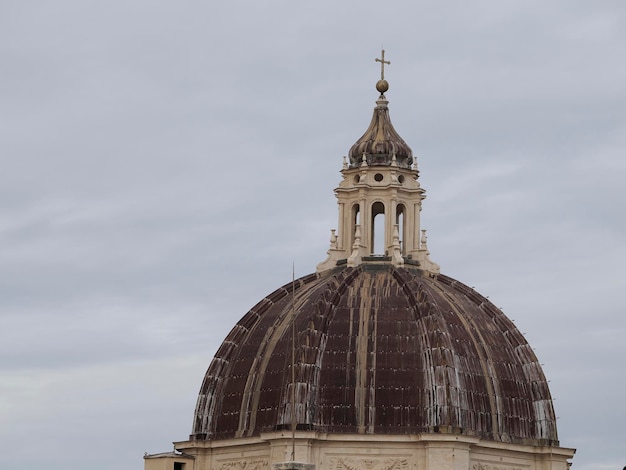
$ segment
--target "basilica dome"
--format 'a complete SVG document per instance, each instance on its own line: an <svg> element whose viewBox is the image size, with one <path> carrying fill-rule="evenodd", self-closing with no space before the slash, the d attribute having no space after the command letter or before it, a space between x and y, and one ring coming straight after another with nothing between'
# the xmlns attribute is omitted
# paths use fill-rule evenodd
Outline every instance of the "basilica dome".
<svg viewBox="0 0 626 470"><path fill-rule="evenodd" d="M379 95L369 128L344 157L340 181L334 192L338 202L338 225L331 232L327 258L316 266L316 272L290 282L262 299L237 323L220 346L202 381L189 441L177 443L176 448L202 459L199 469L220 469L268 467L269 463L293 468L348 470L365 467L371 470L434 469L548 468L565 470L574 450L559 448L555 415L546 377L532 349L511 320L485 297L463 283L441 273L440 265L432 261L420 215L426 197L411 150L392 125L386 96L390 84L384 79L385 54L382 50L381 78L376 85ZM268 460L257 459L263 451Z"/></svg>
<svg viewBox="0 0 626 470"><path fill-rule="evenodd" d="M546 380L534 352L513 323L485 297L452 278L411 265L396 266L382 259L370 258L355 267L341 266L295 280L264 298L239 321L221 345L204 378L195 412L191 440L214 440L252 436L288 428L293 421L299 429L324 433L383 434L454 433L475 436L485 440L533 445L558 445L554 411Z"/></svg>
<svg viewBox="0 0 626 470"><path fill-rule="evenodd" d="M358 470L494 470L498 469L567 470L576 449L559 447L555 414L547 381L533 350L511 320L487 298L466 285L441 273L440 266L431 259L421 215L426 193L419 180L419 170L409 147L392 126L386 93L389 89L383 67L390 64L381 50L381 78L376 84L378 96L370 125L342 159L341 179L334 191L337 202L337 227L330 230L328 254L312 274L293 280L265 297L237 322L218 349L203 378L188 439L174 443L174 453L147 455L145 470Z"/></svg>

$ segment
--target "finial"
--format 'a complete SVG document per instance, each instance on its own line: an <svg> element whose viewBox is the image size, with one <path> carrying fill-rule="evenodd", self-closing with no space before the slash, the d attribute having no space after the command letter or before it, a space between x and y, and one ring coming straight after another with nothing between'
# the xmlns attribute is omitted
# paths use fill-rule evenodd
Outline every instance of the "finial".
<svg viewBox="0 0 626 470"><path fill-rule="evenodd" d="M381 51L381 59L377 58L375 60L376 62L380 62L381 64L381 80L384 80L384 66L385 64L390 65L390 61L385 61L385 52L383 48Z"/></svg>
<svg viewBox="0 0 626 470"><path fill-rule="evenodd" d="M361 264L361 233L360 226L358 223L355 227L354 240L352 247L352 251L350 255L347 260L348 267L355 267Z"/></svg>
<svg viewBox="0 0 626 470"><path fill-rule="evenodd" d="M423 250L427 250L427 240L426 231L427 230L423 229L420 231L422 232L421 243L421 249Z"/></svg>
<svg viewBox="0 0 626 470"><path fill-rule="evenodd" d="M404 259L401 252L401 243L399 239L399 227L398 223L393 225L392 250L392 263L397 266L402 266L404 263Z"/></svg>
<svg viewBox="0 0 626 470"><path fill-rule="evenodd" d="M385 61L385 52L383 48L381 51L381 59L377 58L374 60L381 63L381 79L377 82L376 87L377 91L383 94L389 89L389 84L384 78L384 68L385 64L390 65L390 61Z"/></svg>

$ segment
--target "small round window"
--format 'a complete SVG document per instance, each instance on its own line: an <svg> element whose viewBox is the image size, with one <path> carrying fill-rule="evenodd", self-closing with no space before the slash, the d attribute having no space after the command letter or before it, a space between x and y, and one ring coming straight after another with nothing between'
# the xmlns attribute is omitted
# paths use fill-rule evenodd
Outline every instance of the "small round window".
<svg viewBox="0 0 626 470"><path fill-rule="evenodd" d="M375 181L380 182L383 180L383 175L379 173L375 174L374 177Z"/></svg>
<svg viewBox="0 0 626 470"><path fill-rule="evenodd" d="M399 175L398 178L398 180L400 184L404 183L404 175Z"/></svg>
<svg viewBox="0 0 626 470"><path fill-rule="evenodd" d="M355 184L360 182L360 175L355 175L354 178L354 182Z"/></svg>

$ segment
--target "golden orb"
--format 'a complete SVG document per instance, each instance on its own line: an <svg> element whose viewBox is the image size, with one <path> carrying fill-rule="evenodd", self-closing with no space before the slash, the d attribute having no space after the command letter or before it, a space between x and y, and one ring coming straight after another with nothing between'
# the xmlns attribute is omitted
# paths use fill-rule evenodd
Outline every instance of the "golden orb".
<svg viewBox="0 0 626 470"><path fill-rule="evenodd" d="M389 88L389 84L388 83L385 79L382 79L377 82L376 87L377 91L378 91L382 94L386 92Z"/></svg>

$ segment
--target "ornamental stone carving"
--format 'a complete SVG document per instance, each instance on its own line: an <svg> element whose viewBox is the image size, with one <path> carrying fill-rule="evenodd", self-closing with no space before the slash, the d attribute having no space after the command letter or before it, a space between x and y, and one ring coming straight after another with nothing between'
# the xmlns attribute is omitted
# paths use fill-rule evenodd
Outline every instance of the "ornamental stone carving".
<svg viewBox="0 0 626 470"><path fill-rule="evenodd" d="M333 470L409 470L409 463L407 459L397 458L361 458L337 457L330 460L330 469Z"/></svg>
<svg viewBox="0 0 626 470"><path fill-rule="evenodd" d="M258 459L241 459L222 463L219 467L219 470L265 470L269 469L269 459Z"/></svg>
<svg viewBox="0 0 626 470"><path fill-rule="evenodd" d="M472 465L472 470L523 470L522 467L506 465L499 464L495 465L486 463L481 463L477 462Z"/></svg>

